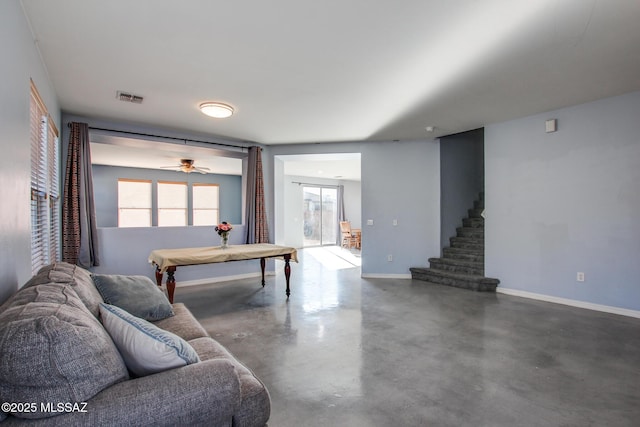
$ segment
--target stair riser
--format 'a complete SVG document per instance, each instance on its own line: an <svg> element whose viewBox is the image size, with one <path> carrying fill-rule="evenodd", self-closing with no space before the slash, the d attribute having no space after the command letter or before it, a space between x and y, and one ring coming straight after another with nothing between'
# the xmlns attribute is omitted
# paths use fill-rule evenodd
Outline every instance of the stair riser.
<svg viewBox="0 0 640 427"><path fill-rule="evenodd" d="M469 237L479 239L484 239L484 229L482 228L474 228L461 227L457 228L457 236L460 237Z"/></svg>
<svg viewBox="0 0 640 427"><path fill-rule="evenodd" d="M449 286L461 288L477 291L483 291L494 292L498 284L490 283L474 282L465 280L455 279L440 276L436 273L427 270L418 272L412 270L412 277L413 279L426 281L431 283L435 283Z"/></svg>
<svg viewBox="0 0 640 427"><path fill-rule="evenodd" d="M484 219L482 218L464 218L462 222L464 227L475 228L484 228Z"/></svg>
<svg viewBox="0 0 640 427"><path fill-rule="evenodd" d="M480 244L484 245L484 238L473 237L467 236L454 236L450 238L450 242L452 242L456 241L462 243Z"/></svg>
<svg viewBox="0 0 640 427"><path fill-rule="evenodd" d="M468 242L456 240L451 239L451 247L453 248L464 249L468 249L476 251L480 252L478 253L484 252L484 244L480 243L474 243L470 241Z"/></svg>
<svg viewBox="0 0 640 427"><path fill-rule="evenodd" d="M484 262L484 256L482 252L477 253L471 252L465 249L464 250L460 250L456 248L443 248L443 254L445 258L447 258L463 260L479 262Z"/></svg>
<svg viewBox="0 0 640 427"><path fill-rule="evenodd" d="M478 275L483 276L484 272L483 268L467 266L457 265L452 265L445 263L434 261L430 261L430 268L438 270L443 270L452 272L457 273L465 274Z"/></svg>
<svg viewBox="0 0 640 427"><path fill-rule="evenodd" d="M470 209L469 208L468 213L469 218L482 218L481 213L484 211L481 209Z"/></svg>

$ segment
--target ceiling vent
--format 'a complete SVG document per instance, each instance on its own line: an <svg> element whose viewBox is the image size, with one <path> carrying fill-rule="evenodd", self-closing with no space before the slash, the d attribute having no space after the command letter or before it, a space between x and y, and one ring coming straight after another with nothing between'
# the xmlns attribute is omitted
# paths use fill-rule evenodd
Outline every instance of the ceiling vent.
<svg viewBox="0 0 640 427"><path fill-rule="evenodd" d="M135 95L128 93L120 91L118 91L117 94L117 99L121 100L121 101L134 103L139 104L141 104L143 100L142 96Z"/></svg>

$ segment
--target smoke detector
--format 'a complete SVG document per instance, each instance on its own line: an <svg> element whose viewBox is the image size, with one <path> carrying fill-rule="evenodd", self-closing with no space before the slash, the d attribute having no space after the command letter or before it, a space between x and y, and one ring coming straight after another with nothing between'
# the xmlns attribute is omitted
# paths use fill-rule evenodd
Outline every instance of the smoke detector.
<svg viewBox="0 0 640 427"><path fill-rule="evenodd" d="M118 99L121 101L134 103L139 104L141 104L143 100L143 97L138 95L134 95L126 92L118 91L116 97Z"/></svg>

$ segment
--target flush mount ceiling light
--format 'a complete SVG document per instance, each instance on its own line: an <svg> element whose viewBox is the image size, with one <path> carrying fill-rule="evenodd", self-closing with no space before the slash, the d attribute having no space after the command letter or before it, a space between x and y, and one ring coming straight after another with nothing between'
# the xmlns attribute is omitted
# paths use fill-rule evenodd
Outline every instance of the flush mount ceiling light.
<svg viewBox="0 0 640 427"><path fill-rule="evenodd" d="M225 118L230 117L234 112L234 108L226 104L217 102L205 102L201 104L200 103L199 107L202 113L211 117L218 118Z"/></svg>

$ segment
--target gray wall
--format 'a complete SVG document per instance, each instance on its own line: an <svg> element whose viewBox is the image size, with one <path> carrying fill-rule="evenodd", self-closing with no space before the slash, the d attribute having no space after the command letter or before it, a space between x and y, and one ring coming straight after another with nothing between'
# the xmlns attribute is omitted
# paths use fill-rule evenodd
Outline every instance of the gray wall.
<svg viewBox="0 0 640 427"><path fill-rule="evenodd" d="M242 177L233 175L209 174L192 173L188 174L181 172L98 165L94 165L92 169L95 195L96 214L99 227L117 227L118 216L117 195L118 178L151 180L155 184L158 180L187 182L188 184L197 183L210 183L219 185L220 221L226 221L232 224L239 224L243 223L242 212Z"/></svg>
<svg viewBox="0 0 640 427"><path fill-rule="evenodd" d="M485 127L486 275L501 279L500 287L590 303L636 310L640 310L640 126L640 91L628 94L503 123L490 125ZM545 134L545 119L558 118L558 132ZM585 272L585 282L576 282L576 272Z"/></svg>
<svg viewBox="0 0 640 427"><path fill-rule="evenodd" d="M409 267L426 266L428 258L439 255L440 232L439 141L403 142L363 144L362 157L362 245L362 275L367 276L387 276L410 277ZM366 225L369 218L374 220L374 226ZM391 225L395 218L398 222L397 226ZM393 261L387 261L388 255L392 255Z"/></svg>
<svg viewBox="0 0 640 427"><path fill-rule="evenodd" d="M462 226L462 219L468 215L467 210L473 206L473 201L477 199L479 193L484 189L484 129L476 130L440 138L440 176L441 198L441 249L450 245L449 238L456 236L456 228Z"/></svg>
<svg viewBox="0 0 640 427"><path fill-rule="evenodd" d="M132 228L98 228L99 242L102 259L101 265L92 269L95 273L144 275L155 280L154 268L148 261L148 256L153 249L167 248L216 246L220 244L220 238L211 227L203 226L195 227L154 227ZM196 282L210 279L259 274L260 270L259 260L252 260L208 265L202 265L183 267L178 268L175 275L178 286L182 283L192 281ZM244 243L245 226L234 224L234 228L230 235L229 243L233 245ZM273 272L274 264L271 260L268 269Z"/></svg>
<svg viewBox="0 0 640 427"><path fill-rule="evenodd" d="M15 0L0 1L0 55L3 59L0 92L0 155L0 197L3 207L0 211L0 303L31 277L30 247L31 241L30 208L30 123L29 110L30 78L32 78L56 125L60 130L60 112L56 97L48 78L46 70L42 64L19 1Z"/></svg>

